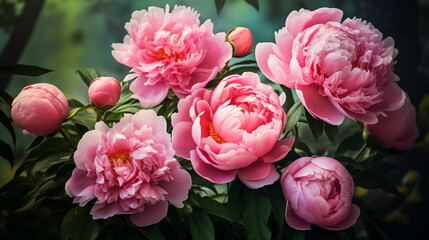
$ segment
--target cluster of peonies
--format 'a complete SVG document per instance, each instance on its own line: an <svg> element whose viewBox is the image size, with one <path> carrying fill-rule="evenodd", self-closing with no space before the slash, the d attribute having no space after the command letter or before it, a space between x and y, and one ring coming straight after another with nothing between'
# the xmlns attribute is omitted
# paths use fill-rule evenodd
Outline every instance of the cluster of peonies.
<svg viewBox="0 0 429 240"><path fill-rule="evenodd" d="M95 199L91 212L94 219L105 218L118 214L128 214L132 222L138 226L146 226L158 222L167 215L168 202L182 208L192 184L190 174L181 168L174 155L190 160L196 173L215 183L228 183L237 177L248 187L254 189L274 183L281 177L273 163L284 158L294 143L294 137L280 139L288 118L282 106L285 101L284 94L279 97L270 86L261 83L258 75L250 72L226 77L212 90L204 88L228 62L232 56L241 57L249 54L254 44L249 29L235 28L228 34L226 43L224 33L213 34L210 19L201 25L197 13L189 8L176 6L170 14L168 4L166 10L155 7L133 13L130 22L124 25L128 32L123 43L113 45L113 55L117 61L132 68L125 81L135 78L129 88L144 107L151 107L162 102L170 87L179 98L178 112L172 115L172 140L166 129L166 120L151 110L142 110L133 115L127 114L110 128L103 122L97 122L94 130L87 132L80 141L74 154L75 170L65 186L66 193L82 206ZM286 26L275 35L276 43L259 43L256 48L256 60L263 73L272 81L294 89L303 104L313 116L332 124L340 125L345 116L363 122L368 133L384 140L389 147L405 150L410 148L418 133L415 123L415 111L408 98L395 82L399 79L393 72L394 59L397 53L391 38L383 39L381 33L370 24L358 19L347 19L341 23L342 12L337 9L322 8L314 11L301 10L292 12L286 20ZM354 186L352 177L340 162L328 157L303 157L292 162L283 172L280 180L287 203L286 220L290 226L300 230L310 229L310 223L331 230L344 229L354 224L360 213L359 208L352 203ZM20 128L39 136L53 134L60 128L68 110L67 100L59 89L49 84L34 84L23 89L12 103L12 119ZM94 80L89 87L89 99L96 107L107 108L116 104L121 95L121 85L114 78L102 77Z"/></svg>

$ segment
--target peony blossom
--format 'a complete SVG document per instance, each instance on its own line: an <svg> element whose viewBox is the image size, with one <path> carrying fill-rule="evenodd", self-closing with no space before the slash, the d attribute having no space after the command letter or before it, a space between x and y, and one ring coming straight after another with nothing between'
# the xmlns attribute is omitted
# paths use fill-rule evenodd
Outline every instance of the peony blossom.
<svg viewBox="0 0 429 240"><path fill-rule="evenodd" d="M393 72L394 59L397 54L393 39L389 37L384 40L381 32L365 21L358 19L346 19L341 24L342 11L334 8L321 8L314 11L310 11L302 9L298 12L294 11L287 17L285 26L275 34L276 43L261 43L257 45L255 53L257 62L262 71L270 80L296 90L297 95L303 104L312 115L334 125L340 125L346 116L370 124L376 124L379 116L386 116L386 112L396 110L404 104L405 94L396 83L399 79Z"/></svg>
<svg viewBox="0 0 429 240"><path fill-rule="evenodd" d="M91 102L98 107L110 107L115 105L118 101L120 97L121 93L121 86L117 80L111 77L100 77L93 80L90 85L88 90L88 94Z"/></svg>
<svg viewBox="0 0 429 240"><path fill-rule="evenodd" d="M230 43L234 45L235 52L234 53L234 57L243 57L251 53L253 46L253 38L251 33L249 29L244 27L237 27L233 29L227 34L227 38Z"/></svg>
<svg viewBox="0 0 429 240"><path fill-rule="evenodd" d="M167 215L168 201L177 207L183 207L182 201L186 200L191 186L191 178L188 172L182 169L174 156L174 151L171 144L170 136L166 131L166 120L161 116L157 116L153 110L142 110L133 115L127 114L110 129L104 122L97 122L94 130L85 133L80 141L74 154L75 168L65 187L66 193L82 206L95 199L95 203L90 212L94 219L107 218L117 214L128 214L134 224L141 227L159 222Z"/></svg>
<svg viewBox="0 0 429 240"><path fill-rule="evenodd" d="M352 177L343 165L336 160L328 157L302 157L291 163L284 171L281 177L281 183L284 195L287 201L286 208L286 222L292 227L299 230L310 230L310 223L329 230L340 230L348 228L355 223L360 214L360 210L356 205L352 204L354 185Z"/></svg>
<svg viewBox="0 0 429 240"><path fill-rule="evenodd" d="M404 104L401 108L391 112L387 112L387 117L380 117L378 123L372 125L370 124L366 124L364 125L367 132L371 135L379 138L383 140L387 145L389 147L404 151L409 150L418 136L419 132L416 123L416 116L415 107L411 103L408 95Z"/></svg>
<svg viewBox="0 0 429 240"><path fill-rule="evenodd" d="M258 74L248 72L241 75L232 75L222 80L214 90L200 89L178 103L178 113L173 114L172 119L173 130L172 135L173 146L178 156L191 160L194 170L201 176L215 183L224 183L232 181L237 175L244 184L251 188L259 188L265 185L271 184L280 177L272 163L281 160L288 152L294 141L294 137L278 140L286 123L286 115L282 107L282 102L271 87L261 83Z"/></svg>
<svg viewBox="0 0 429 240"><path fill-rule="evenodd" d="M114 44L112 54L117 61L132 68L132 73L126 77L125 81L136 78L130 86L130 90L134 93L133 97L139 100L144 107L152 107L162 102L171 87L175 94L181 97L188 95L197 89L202 88L211 80L215 78L216 74L223 68L232 55L232 48L229 43L225 42L225 33L213 34L213 24L209 19L200 26L199 15L189 7L175 6L170 14L168 4L165 10L157 7L151 7L147 10L135 11L132 15L130 22L126 23L125 27L128 32L124 39L124 43Z"/></svg>
<svg viewBox="0 0 429 240"><path fill-rule="evenodd" d="M28 134L30 132L37 136L47 136L59 130L63 121L66 117L68 110L68 102L64 94L54 85L46 83L39 83L31 85L25 87L12 102L11 116L15 124L19 127L23 129L24 134Z"/></svg>

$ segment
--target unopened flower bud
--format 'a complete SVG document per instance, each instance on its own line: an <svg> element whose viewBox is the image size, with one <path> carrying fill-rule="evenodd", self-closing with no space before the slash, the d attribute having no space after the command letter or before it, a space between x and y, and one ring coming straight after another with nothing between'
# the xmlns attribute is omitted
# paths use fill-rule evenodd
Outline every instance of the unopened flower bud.
<svg viewBox="0 0 429 240"><path fill-rule="evenodd" d="M98 107L103 107L114 106L118 101L120 97L121 93L121 87L118 81L111 77L99 77L92 81L88 90L88 94L91 102Z"/></svg>
<svg viewBox="0 0 429 240"><path fill-rule="evenodd" d="M235 50L234 53L234 57L243 57L251 53L253 46L253 39L251 33L249 29L244 27L237 27L231 30L230 30L227 36L227 40L233 45Z"/></svg>

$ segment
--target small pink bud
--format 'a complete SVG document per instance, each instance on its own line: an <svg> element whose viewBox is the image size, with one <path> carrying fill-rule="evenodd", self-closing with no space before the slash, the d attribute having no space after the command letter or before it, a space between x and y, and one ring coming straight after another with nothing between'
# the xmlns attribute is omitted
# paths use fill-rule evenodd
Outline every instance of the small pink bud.
<svg viewBox="0 0 429 240"><path fill-rule="evenodd" d="M88 90L88 93L90 100L95 106L100 107L114 106L118 101L120 97L121 93L121 87L118 81L111 77L99 77L92 81Z"/></svg>
<svg viewBox="0 0 429 240"><path fill-rule="evenodd" d="M13 101L12 104L11 115L14 122L17 126L23 129L24 134L32 133L37 136L45 136L56 132L60 127L68 112L68 102L65 96L58 88L53 85L45 83L38 83L36 84L30 85L24 88Z"/></svg>
<svg viewBox="0 0 429 240"><path fill-rule="evenodd" d="M228 41L235 47L234 57L243 57L251 53L253 46L253 39L251 33L249 29L244 27L237 27L231 30L230 30L227 36Z"/></svg>

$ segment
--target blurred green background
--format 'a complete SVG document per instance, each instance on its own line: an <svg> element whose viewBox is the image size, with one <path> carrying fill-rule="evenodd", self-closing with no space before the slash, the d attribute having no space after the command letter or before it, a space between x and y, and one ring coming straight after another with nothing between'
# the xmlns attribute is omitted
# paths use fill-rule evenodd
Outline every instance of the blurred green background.
<svg viewBox="0 0 429 240"><path fill-rule="evenodd" d="M259 0L259 12L244 0L227 0L221 13L217 14L214 0L186 0L176 1L154 0L125 0L121 1L107 0L0 0L0 46L1 52L0 65L21 63L43 67L54 71L38 78L18 76L1 79L0 87L14 97L27 85L37 82L49 82L59 87L69 99L73 98L88 104L87 88L74 71L78 68L94 68L103 75L107 75L122 80L130 69L117 63L111 55L111 43L121 42L126 33L124 25L130 18L133 11L155 6L164 7L169 3L171 10L175 4L191 6L199 13L201 23L210 18L214 25L214 32L226 32L232 28L242 26L249 28L254 36L254 46L259 42L274 42L274 32L284 26L286 18L291 11L303 8L313 10L320 7L336 7L344 10L344 18L355 17L367 20L387 36L392 36L395 40L395 45L399 52L394 70L401 78L399 85L409 94L413 104L420 107L419 120L420 133L419 142L420 150L404 154L394 159L400 166L390 177L398 186L418 182L417 191L418 196L410 199L411 203L417 204L407 216L391 217L401 226L415 226L414 221L420 220L420 216L428 213L428 208L424 202L429 181L426 154L429 139L426 135L428 127L429 97L424 98L429 89L429 0L361 0ZM17 137L16 158L18 162L25 156L25 150L35 136L21 134L20 129L16 128ZM0 187L10 180L14 171L6 160L0 158ZM0 126L0 138L10 141L8 134L4 128ZM246 58L254 59L253 53ZM359 195L367 192L358 191ZM424 99L424 104L418 104Z"/></svg>

